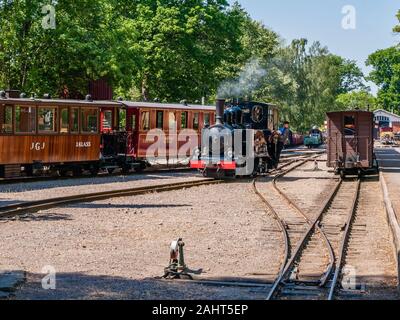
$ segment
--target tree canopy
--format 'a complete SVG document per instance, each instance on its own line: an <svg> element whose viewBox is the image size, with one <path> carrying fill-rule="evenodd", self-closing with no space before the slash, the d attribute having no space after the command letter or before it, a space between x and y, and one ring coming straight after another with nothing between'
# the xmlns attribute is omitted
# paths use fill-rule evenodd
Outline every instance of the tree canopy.
<svg viewBox="0 0 400 320"><path fill-rule="evenodd" d="M378 96L378 103L387 110L393 110L397 112L399 111L400 103L400 49L397 47L392 47L387 49L379 50L369 56L366 64L373 67L373 71L370 73L369 78L378 85L379 89Z"/></svg>
<svg viewBox="0 0 400 320"><path fill-rule="evenodd" d="M275 102L283 107L283 116L292 122L297 129L305 132L310 126L322 124L326 111L343 107L336 98L356 90L365 90L363 74L356 63L333 54L318 42L308 44L307 39L298 39L288 45L273 31L256 21L237 3L230 5L227 0L83 0L76 2L65 0L52 1L55 11L55 28L43 28L43 22L48 16L49 0L0 0L0 88L9 88L37 94L50 93L55 96L82 97L87 93L89 81L104 78L113 86L115 95L137 100L152 100L157 98L161 101L177 102L184 99L192 102L199 101L204 97L210 103L226 84L234 85L231 94L248 95L261 100ZM376 81L382 81L383 92L379 101L387 102L398 98L391 89L385 94L385 88L397 86L396 78L391 77L383 81L380 77L384 64L378 58L372 57L370 62L380 70L372 75Z"/></svg>
<svg viewBox="0 0 400 320"><path fill-rule="evenodd" d="M257 97L261 99L270 98L283 107L284 117L291 122L294 128L304 132L314 125L320 125L324 122L326 112L337 109L336 100L337 96L363 87L363 74L354 61L350 61L330 53L326 47L322 47L320 43L316 42L309 45L307 39L299 39L293 41L290 45L280 49L274 58L270 62L267 68L267 76L261 90L257 93Z"/></svg>

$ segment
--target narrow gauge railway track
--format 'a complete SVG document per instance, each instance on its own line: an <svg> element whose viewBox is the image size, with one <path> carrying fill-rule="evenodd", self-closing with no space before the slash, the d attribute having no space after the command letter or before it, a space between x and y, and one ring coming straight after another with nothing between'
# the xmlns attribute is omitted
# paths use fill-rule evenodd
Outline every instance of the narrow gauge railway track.
<svg viewBox="0 0 400 320"><path fill-rule="evenodd" d="M152 192L164 192L206 185L217 184L221 183L223 181L211 179L198 179L196 180L176 183L157 185L126 189L119 190L115 190L83 194L61 197L52 198L35 201L25 202L0 207L0 219L14 217L28 212L32 213L37 211L70 204L84 202L90 202L120 197L140 195Z"/></svg>
<svg viewBox="0 0 400 320"><path fill-rule="evenodd" d="M95 201L119 197L139 195L151 192L163 192L176 190L204 185L218 184L224 182L220 180L208 179L204 179L185 182L142 187L119 190L114 190L68 196L43 199L35 201L21 202L0 207L0 219L15 216L28 212L37 212L37 211L74 203ZM298 160L293 159L282 165L279 169L285 168Z"/></svg>
<svg viewBox="0 0 400 320"><path fill-rule="evenodd" d="M361 181L339 181L321 208L314 220L310 221L301 209L282 191L277 186L278 179L287 173L276 176L272 184L275 190L307 223L295 220L286 213L285 218L273 208L269 200L262 196L264 201L276 218L285 238L285 257L279 274L268 296L267 300L278 299L287 300L291 299L302 300L333 299L340 276L340 272L346 248L347 241L356 209ZM321 242L324 242L325 256L321 255ZM330 256L327 260L325 255Z"/></svg>
<svg viewBox="0 0 400 320"><path fill-rule="evenodd" d="M229 286L236 287L242 287L265 288L269 290L271 286L271 281L260 278L258 279L244 277L240 278L231 278L227 277L222 279L204 278L193 276L193 280L178 280L181 282L197 283L202 285L217 286L217 287L221 286L225 287ZM321 161L317 157L321 157L321 153L311 154L304 157L295 157L285 162L280 166L276 169L271 171L267 176L271 178L283 176L302 166L310 161ZM256 194L260 196L262 200L265 204L269 205L269 202L266 201L259 192L257 188L255 183L259 177L258 177L253 180L253 187ZM287 232L284 224L281 224L281 228L282 232ZM173 280L168 280L156 278L157 280L166 281L175 281ZM250 274L256 276L265 276L262 274ZM279 218L275 217L278 223L282 221ZM289 247L289 243L286 243L287 251Z"/></svg>

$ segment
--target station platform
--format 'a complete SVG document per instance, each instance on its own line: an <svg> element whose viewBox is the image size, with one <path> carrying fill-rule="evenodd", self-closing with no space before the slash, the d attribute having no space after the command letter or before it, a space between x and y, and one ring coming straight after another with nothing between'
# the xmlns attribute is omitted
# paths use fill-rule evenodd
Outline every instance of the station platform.
<svg viewBox="0 0 400 320"><path fill-rule="evenodd" d="M387 185L389 196L396 214L398 222L400 223L400 148L389 147L383 148L379 147L375 149L375 153L379 164L380 169L385 179Z"/></svg>

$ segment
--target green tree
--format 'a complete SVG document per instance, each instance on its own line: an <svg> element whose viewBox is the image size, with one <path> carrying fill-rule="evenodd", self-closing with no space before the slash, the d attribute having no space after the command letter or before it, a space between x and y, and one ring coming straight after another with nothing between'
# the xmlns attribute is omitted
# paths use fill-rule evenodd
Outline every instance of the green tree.
<svg viewBox="0 0 400 320"><path fill-rule="evenodd" d="M137 47L134 42L134 32L127 21L122 18L116 18L113 14L113 8L107 0L82 0L78 3L65 0L55 1L56 19L56 29L47 29L42 26L44 15L41 8L49 1L14 0L16 1L0 1L0 56L0 84L9 88L15 88L28 92L60 94L63 89L67 87L71 98L86 94L89 80L107 76L111 83L121 84L128 81L139 57Z"/></svg>
<svg viewBox="0 0 400 320"><path fill-rule="evenodd" d="M366 64L373 67L373 71L369 74L369 79L376 83L379 87L378 98L378 103L383 106L388 111L394 110L397 112L400 105L400 49L397 47L392 47L387 49L379 50L369 56Z"/></svg>
<svg viewBox="0 0 400 320"><path fill-rule="evenodd" d="M162 100L177 101L182 99L193 100L199 100L202 96L214 94L220 80L221 66L233 63L241 50L240 39L242 13L237 6L231 8L226 0L212 0L208 1L196 0L183 1L179 0L156 0L138 1L126 0L118 2L116 7L123 16L131 20L132 28L137 31L136 42L142 51L143 60L133 78L132 85L137 96L147 100L158 98Z"/></svg>
<svg viewBox="0 0 400 320"><path fill-rule="evenodd" d="M292 42L289 46L281 48L276 55L270 62L267 69L267 76L261 89L256 95L261 99L274 101L282 107L283 116L292 123L294 129L303 132L308 131L311 126L323 124L326 112L336 109L335 101L338 95L357 89L363 88L363 74L354 61L349 61L330 53L326 47L322 47L318 41L310 45L306 39L299 39Z"/></svg>
<svg viewBox="0 0 400 320"><path fill-rule="evenodd" d="M395 26L393 30L395 33L400 33L400 24L396 26ZM396 16L400 23L400 10L398 11Z"/></svg>
<svg viewBox="0 0 400 320"><path fill-rule="evenodd" d="M336 99L337 110L353 110L355 109L368 110L368 109L372 111L377 109L380 107L377 103L377 99L370 93L366 91L354 91L346 93L340 94Z"/></svg>

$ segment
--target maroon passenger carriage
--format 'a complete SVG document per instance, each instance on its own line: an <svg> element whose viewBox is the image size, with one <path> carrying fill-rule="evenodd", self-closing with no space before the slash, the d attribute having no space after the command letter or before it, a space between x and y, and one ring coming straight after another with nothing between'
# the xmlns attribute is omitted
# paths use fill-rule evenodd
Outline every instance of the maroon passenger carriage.
<svg viewBox="0 0 400 320"><path fill-rule="evenodd" d="M146 157L148 148L158 139L152 136L151 130L156 129L162 130L166 133L165 140L166 150L161 149L157 156L160 161L168 162L170 154L175 154L177 150L171 150L172 146L177 149L192 139L197 142L204 124L212 125L215 120L215 107L197 105L93 100L89 94L85 100L52 99L48 94L41 99L11 96L2 91L0 97L0 177L7 178L23 176L38 175L48 172L66 175L71 172L75 176L80 176L85 170L95 175L101 170L106 170L110 173L121 168L124 174L132 170L141 171L149 165ZM185 130L190 130L184 141L179 141L178 135ZM176 147L169 143L172 139L177 141ZM187 157L190 157L192 150L187 150ZM172 126L176 130L169 130Z"/></svg>

